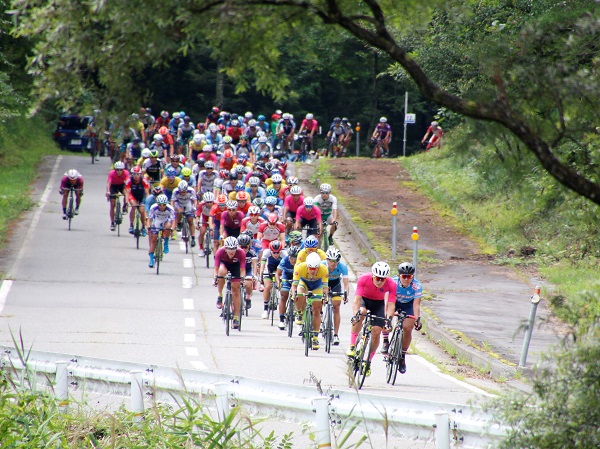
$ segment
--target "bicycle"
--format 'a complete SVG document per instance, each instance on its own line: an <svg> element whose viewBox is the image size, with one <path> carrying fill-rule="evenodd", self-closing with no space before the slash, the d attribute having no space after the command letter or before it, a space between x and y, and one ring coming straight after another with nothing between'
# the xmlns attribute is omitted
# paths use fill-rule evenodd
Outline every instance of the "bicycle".
<svg viewBox="0 0 600 449"><path fill-rule="evenodd" d="M159 272L160 262L162 261L164 250L163 246L164 244L164 240L162 234L163 228L162 227L153 229L158 231L156 243L154 251L156 269L156 273L158 276Z"/></svg>
<svg viewBox="0 0 600 449"><path fill-rule="evenodd" d="M313 292L308 292L306 295L306 306L303 317L302 329L301 334L305 349L305 356L308 357L309 349L312 349L313 322L312 298L314 297Z"/></svg>
<svg viewBox="0 0 600 449"><path fill-rule="evenodd" d="M75 192L83 190L81 189L77 189L73 187L70 187L69 190L69 196L68 196L66 212L68 225L68 229L70 232L71 228L71 222L75 215Z"/></svg>
<svg viewBox="0 0 600 449"><path fill-rule="evenodd" d="M182 211L181 216L181 239L185 244L185 251L188 255L189 247L190 233L190 229L186 213Z"/></svg>
<svg viewBox="0 0 600 449"><path fill-rule="evenodd" d="M217 276L217 279L221 278L226 280L225 289L225 293L223 302L222 315L223 320L225 324L225 332L228 337L230 334L230 330L232 325L233 317L232 288L231 286L232 282L232 277L230 272L225 277L221 276ZM241 330L240 326L237 330Z"/></svg>
<svg viewBox="0 0 600 449"><path fill-rule="evenodd" d="M372 138L371 143L375 145L372 154L372 158L380 158L384 157L385 151L383 145L382 139L373 139Z"/></svg>
<svg viewBox="0 0 600 449"><path fill-rule="evenodd" d="M289 293L286 305L286 309L284 317L285 324L287 331L288 337L292 339L293 333L293 329L295 317L295 306L294 297Z"/></svg>
<svg viewBox="0 0 600 449"><path fill-rule="evenodd" d="M114 223L117 229L117 236L120 236L120 225L123 219L123 214L127 212L127 207L125 201L123 205L123 210L121 207L119 198L125 196L121 193L120 193L110 195L110 198L115 198L114 213Z"/></svg>
<svg viewBox="0 0 600 449"><path fill-rule="evenodd" d="M323 335L325 342L325 349L327 353L330 353L332 343L333 339L334 329L334 317L333 304L331 299L327 300L324 300L325 308L323 314L323 318L321 324L321 334Z"/></svg>
<svg viewBox="0 0 600 449"><path fill-rule="evenodd" d="M370 355L372 351L372 338L371 338L373 323L377 317L373 315L368 310L366 314L361 314L360 311L352 318L352 323L358 320L360 316L364 316L363 325L357 339L356 348L356 354L349 358L349 368L352 374L352 378L356 386L361 389L367 376L367 374L370 370Z"/></svg>
<svg viewBox="0 0 600 449"><path fill-rule="evenodd" d="M386 359L386 382L395 385L398 370L403 374L405 371L405 355L402 351L403 327L404 320L407 318L411 318L416 319L416 317L406 314L406 312L401 312L400 314L396 313L393 315L398 317L389 340L388 353ZM404 365L404 369L402 372L401 369Z"/></svg>
<svg viewBox="0 0 600 449"><path fill-rule="evenodd" d="M271 280L271 288L268 305L268 312L270 316L271 320L271 326L273 326L275 321L275 315L278 314L278 307L280 300L280 295L279 286L275 280L275 276L274 273L268 276Z"/></svg>
<svg viewBox="0 0 600 449"><path fill-rule="evenodd" d="M134 237L136 240L136 248L139 249L139 244L140 238L142 234L143 224L142 226L141 213L140 215L139 209L141 205L137 204L139 205L132 206L135 208L135 213L133 223L134 232L133 233Z"/></svg>
<svg viewBox="0 0 600 449"><path fill-rule="evenodd" d="M207 228L204 237L204 253L206 260L206 267L209 268L210 266L210 256L212 252L213 238L213 232L212 228L208 227Z"/></svg>
<svg viewBox="0 0 600 449"><path fill-rule="evenodd" d="M322 225L321 246L322 250L326 252L329 247L329 238L327 226L328 226L326 221L322 221Z"/></svg>

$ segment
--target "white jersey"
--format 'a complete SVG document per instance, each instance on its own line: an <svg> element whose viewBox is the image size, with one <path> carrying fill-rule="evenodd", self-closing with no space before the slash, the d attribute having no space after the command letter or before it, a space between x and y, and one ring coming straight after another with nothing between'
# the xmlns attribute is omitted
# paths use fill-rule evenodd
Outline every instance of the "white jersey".
<svg viewBox="0 0 600 449"><path fill-rule="evenodd" d="M188 187L187 191L180 191L178 187L174 189L172 195L172 200L176 203L182 206L186 206L191 205L192 201L196 201L196 193L193 189Z"/></svg>
<svg viewBox="0 0 600 449"><path fill-rule="evenodd" d="M156 203L151 206L148 214L148 218L150 218L152 222L152 226L158 228L163 227L165 223L170 221L174 221L175 217L175 213L173 207L169 204L164 210L160 210L159 205Z"/></svg>
<svg viewBox="0 0 600 449"><path fill-rule="evenodd" d="M323 217L327 218L328 216L332 214L333 210L337 210L338 208L337 199L334 195L330 194L326 201L324 198L323 200L322 195L315 196L313 200L315 205L319 207L321 211Z"/></svg>

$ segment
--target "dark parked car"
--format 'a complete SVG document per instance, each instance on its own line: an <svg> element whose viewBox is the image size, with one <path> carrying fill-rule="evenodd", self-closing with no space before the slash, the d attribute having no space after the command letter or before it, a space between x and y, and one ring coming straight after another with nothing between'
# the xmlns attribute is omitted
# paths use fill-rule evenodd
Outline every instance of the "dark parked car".
<svg viewBox="0 0 600 449"><path fill-rule="evenodd" d="M54 133L53 138L61 148L78 152L87 151L88 138L85 136L88 124L93 117L73 115L65 115L60 117L57 123L57 127Z"/></svg>

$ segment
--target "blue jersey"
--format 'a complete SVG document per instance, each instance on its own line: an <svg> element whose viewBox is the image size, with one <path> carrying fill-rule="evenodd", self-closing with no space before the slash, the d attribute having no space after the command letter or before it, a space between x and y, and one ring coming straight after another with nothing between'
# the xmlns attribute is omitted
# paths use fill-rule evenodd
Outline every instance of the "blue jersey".
<svg viewBox="0 0 600 449"><path fill-rule="evenodd" d="M256 253L252 248L246 252L246 276L250 276L253 274L252 271L252 264L253 260L257 260L258 258Z"/></svg>
<svg viewBox="0 0 600 449"><path fill-rule="evenodd" d="M265 273L274 273L279 264L283 259L287 257L287 252L285 249L281 251L279 257L275 258L272 254L271 250L268 248L263 251L262 256L262 261L264 265L263 269Z"/></svg>
<svg viewBox="0 0 600 449"><path fill-rule="evenodd" d="M393 276L393 281L397 283L396 298L396 303L408 303L412 302L416 298L422 298L422 287L421 283L417 280L413 278L411 283L406 289L402 285L399 276Z"/></svg>
<svg viewBox="0 0 600 449"><path fill-rule="evenodd" d="M340 283L341 279L348 277L348 268L346 264L340 261L336 267L333 271L329 271L329 286L335 286ZM321 263L327 267L328 267L326 259Z"/></svg>
<svg viewBox="0 0 600 449"><path fill-rule="evenodd" d="M291 281L293 279L294 265L289 260L289 256L287 256L278 264L278 269L282 270L282 279L285 280Z"/></svg>

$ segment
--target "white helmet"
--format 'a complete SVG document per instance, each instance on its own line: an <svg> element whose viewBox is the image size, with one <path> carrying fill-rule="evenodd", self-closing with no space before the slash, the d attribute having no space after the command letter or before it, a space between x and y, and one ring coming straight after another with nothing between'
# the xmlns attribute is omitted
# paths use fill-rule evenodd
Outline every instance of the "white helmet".
<svg viewBox="0 0 600 449"><path fill-rule="evenodd" d="M291 195L299 195L302 193L302 189L297 185L295 185L291 187L289 191Z"/></svg>
<svg viewBox="0 0 600 449"><path fill-rule="evenodd" d="M282 176L279 174L275 174L271 176L271 179L273 183L281 183L283 180Z"/></svg>
<svg viewBox="0 0 600 449"><path fill-rule="evenodd" d="M385 262L381 261L375 262L372 266L371 270L373 275L379 277L384 278L388 277L390 273L390 269L389 265Z"/></svg>
<svg viewBox="0 0 600 449"><path fill-rule="evenodd" d="M177 187L181 192L186 192L188 188L188 184L185 180L181 180L183 181L180 181Z"/></svg>
<svg viewBox="0 0 600 449"><path fill-rule="evenodd" d="M431 126L438 126L438 122L436 121L432 121L431 124Z"/></svg>
<svg viewBox="0 0 600 449"><path fill-rule="evenodd" d="M233 140L231 136L227 135L223 137L223 143L227 144L231 144Z"/></svg>
<svg viewBox="0 0 600 449"><path fill-rule="evenodd" d="M290 115L289 113L285 113L282 115L282 119L285 120L290 119Z"/></svg>
<svg viewBox="0 0 600 449"><path fill-rule="evenodd" d="M213 150L213 145L211 144L207 144L203 147L203 151L208 152L212 152Z"/></svg>
<svg viewBox="0 0 600 449"><path fill-rule="evenodd" d="M259 137L258 138L258 142L262 144L266 143L268 140L266 136L261 136Z"/></svg>
<svg viewBox="0 0 600 449"><path fill-rule="evenodd" d="M381 117L379 121L382 123L386 123L387 122L387 118L385 117Z"/></svg>
<svg viewBox="0 0 600 449"><path fill-rule="evenodd" d="M176 113L173 113L172 117L175 119L179 119L180 117L180 113L178 112L174 112Z"/></svg>
<svg viewBox="0 0 600 449"><path fill-rule="evenodd" d="M118 161L114 163L114 169L117 170L124 170L125 168L125 164L123 162L119 161Z"/></svg>
<svg viewBox="0 0 600 449"><path fill-rule="evenodd" d="M214 202L215 198L214 194L211 192L205 192L203 196L203 200L206 202Z"/></svg>
<svg viewBox="0 0 600 449"><path fill-rule="evenodd" d="M306 263L307 267L312 268L318 268L321 264L321 258L318 254L313 252L314 253L309 254L306 259Z"/></svg>
<svg viewBox="0 0 600 449"><path fill-rule="evenodd" d="M306 198L305 198L303 202L305 207L312 207L314 204L314 202L312 198L308 197Z"/></svg>
<svg viewBox="0 0 600 449"><path fill-rule="evenodd" d="M164 204L168 204L169 200L167 196L165 194L161 194L156 197L156 201L159 205Z"/></svg>
<svg viewBox="0 0 600 449"><path fill-rule="evenodd" d="M151 154L151 150L147 148L146 148L142 150L141 155L144 158L149 158Z"/></svg>
<svg viewBox="0 0 600 449"><path fill-rule="evenodd" d="M261 214L260 213L260 208L257 206L251 206L248 210L248 214L255 215Z"/></svg>
<svg viewBox="0 0 600 449"><path fill-rule="evenodd" d="M213 132L213 133L218 131L218 128L216 124L212 123L208 126L209 131Z"/></svg>
<svg viewBox="0 0 600 449"><path fill-rule="evenodd" d="M214 169L215 167L215 166L214 162L210 161L206 161L204 165L204 168L207 169Z"/></svg>
<svg viewBox="0 0 600 449"><path fill-rule="evenodd" d="M244 117L248 119L250 119L254 116L253 115L252 113L248 111L248 112L245 113Z"/></svg>
<svg viewBox="0 0 600 449"><path fill-rule="evenodd" d="M74 169L69 169L66 174L69 179L74 180L72 179L77 179L79 176L80 175L78 171Z"/></svg>
<svg viewBox="0 0 600 449"><path fill-rule="evenodd" d="M204 139L203 140L204 135L200 134L196 134L195 136L194 134L193 140L194 144L199 145Z"/></svg>
<svg viewBox="0 0 600 449"><path fill-rule="evenodd" d="M330 193L332 189L331 185L326 183L324 183L320 185L320 192L324 194Z"/></svg>
<svg viewBox="0 0 600 449"><path fill-rule="evenodd" d="M248 122L248 126L252 127L256 126L256 120L252 119L251 118Z"/></svg>
<svg viewBox="0 0 600 449"><path fill-rule="evenodd" d="M237 209L238 207L238 205L237 201L233 200L228 200L226 203L227 210L228 209Z"/></svg>
<svg viewBox="0 0 600 449"><path fill-rule="evenodd" d="M153 139L154 141L161 142L163 140L163 136L162 135L157 133L158 134L154 134Z"/></svg>
<svg viewBox="0 0 600 449"><path fill-rule="evenodd" d="M306 113L306 119L308 120L312 120L314 117L312 113L308 113L307 115Z"/></svg>
<svg viewBox="0 0 600 449"><path fill-rule="evenodd" d="M340 251L336 248L332 246L330 246L327 251L326 254L326 258L329 260L338 261L341 259L341 255Z"/></svg>
<svg viewBox="0 0 600 449"><path fill-rule="evenodd" d="M224 242L224 247L227 249L237 249L238 245L238 241L236 237L230 236L231 237L227 237Z"/></svg>

